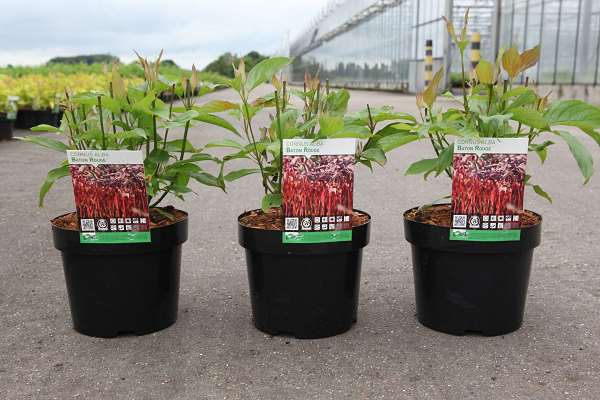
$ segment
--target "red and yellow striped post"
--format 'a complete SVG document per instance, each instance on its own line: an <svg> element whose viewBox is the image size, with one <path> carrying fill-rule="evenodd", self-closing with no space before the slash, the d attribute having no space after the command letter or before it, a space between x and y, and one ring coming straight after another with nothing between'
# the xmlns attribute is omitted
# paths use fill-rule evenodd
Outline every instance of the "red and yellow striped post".
<svg viewBox="0 0 600 400"><path fill-rule="evenodd" d="M427 39L425 45L425 56L424 61L425 75L424 73L425 81L425 87L427 87L432 79L433 66L432 43L432 39Z"/></svg>
<svg viewBox="0 0 600 400"><path fill-rule="evenodd" d="M470 52L471 66L474 71L479 62L481 57L480 54L480 47L481 37L479 32L473 32L471 36L471 50Z"/></svg>

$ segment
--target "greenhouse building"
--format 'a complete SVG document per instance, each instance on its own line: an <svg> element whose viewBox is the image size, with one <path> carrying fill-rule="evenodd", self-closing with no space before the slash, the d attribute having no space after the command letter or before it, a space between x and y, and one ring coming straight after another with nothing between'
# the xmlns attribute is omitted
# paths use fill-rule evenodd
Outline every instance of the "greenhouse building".
<svg viewBox="0 0 600 400"><path fill-rule="evenodd" d="M531 80L539 84L588 86L597 84L599 78L600 12L600 1L586 0L420 0L339 0L330 3L312 23L291 43L289 51L295 60L291 70L291 81L300 82L305 72L314 73L318 70L320 76L335 85L349 87L397 90L415 92L423 89L425 78L426 43L430 43L434 71L443 66L446 72L445 81L447 86L460 80L460 59L457 48L449 40L442 16L450 16L457 28L462 28L465 10L470 9L469 32L472 43L465 55L466 69L471 66L471 59L476 60L479 48L482 59L493 59L503 47L515 46L521 51L539 44L541 48L540 64L527 72Z"/></svg>

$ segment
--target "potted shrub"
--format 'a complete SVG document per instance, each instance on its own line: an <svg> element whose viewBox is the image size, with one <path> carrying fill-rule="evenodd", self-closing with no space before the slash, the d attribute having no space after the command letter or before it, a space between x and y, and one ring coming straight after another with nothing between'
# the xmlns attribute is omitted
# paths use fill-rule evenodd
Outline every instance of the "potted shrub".
<svg viewBox="0 0 600 400"><path fill-rule="evenodd" d="M56 217L51 223L55 247L61 251L74 328L83 334L101 337L112 337L125 333L140 335L163 329L174 323L177 316L182 245L187 240L188 218L186 212L162 205L168 193L180 199L190 192L189 183L194 180L205 185L223 188L222 165L219 159L202 152L190 143L188 136L190 126L199 121L227 125L226 121L205 111L192 110L195 101L192 94L198 83L194 69L192 76L184 79L183 92L179 92L184 106L178 107L164 103L155 96L166 86L176 86L159 75L159 63L141 59L145 74L145 82L139 86L126 88L116 68L113 72L110 89L105 92L89 92L72 96L67 94L63 105L64 115L60 128L42 125L32 130L55 132L66 138L67 143L43 136L31 136L20 139L63 153L67 150L102 150L141 151L143 155L144 174L142 178L148 201L137 208L149 207L150 241L143 243L82 243L80 232L85 223L73 212ZM130 197L119 195L107 200L105 194L119 185L129 185L117 176L106 184L92 187L73 177L76 199L83 190L89 196L98 196L94 206L100 208L131 201ZM66 161L49 172L40 190L39 202L42 207L45 195L56 180L70 175ZM218 175L211 174L199 166L201 162L216 163ZM183 127L183 139L173 139L169 132Z"/></svg>
<svg viewBox="0 0 600 400"><path fill-rule="evenodd" d="M223 178L229 182L255 173L263 190L262 208L244 212L238 218L238 237L240 245L245 247L254 324L259 330L272 334L290 334L299 338L314 338L330 336L347 331L356 322L362 254L362 249L369 243L370 215L355 209L352 216L351 240L325 243L283 243L284 215L282 208L283 140L295 138L312 140L337 138L357 138L354 161L371 168L373 163L383 165L386 161L385 152L396 145L397 134L406 129L389 126L404 121L411 125L415 119L410 115L394 112L389 108L369 109L350 115L346 114L349 97L347 90L330 90L329 85L322 85L317 77L305 76L304 90L294 89L288 90L286 83L276 77L277 72L289 63L288 58L276 57L262 61L246 73L243 59L235 70L235 76L227 85L239 95L240 102L217 101L212 103L215 110L228 112L238 120L241 127L237 138L210 143L206 146L233 148L233 152L223 158L225 162L242 159L254 163L254 167L229 171ZM275 90L264 96L251 97L254 89L270 79ZM272 110L268 126L257 127L256 114L268 108Z"/></svg>
<svg viewBox="0 0 600 400"><path fill-rule="evenodd" d="M14 96L5 96L0 94L0 141L5 140L10 140L13 136L13 132L14 122L16 118L17 114L17 103L18 97Z"/></svg>
<svg viewBox="0 0 600 400"><path fill-rule="evenodd" d="M498 165L499 176L485 175L487 186L471 187L467 193L460 185L465 171L456 171L454 152L462 153L457 141L461 138L493 138L496 143L498 138L524 138L525 153L536 154L543 163L555 140L565 140L587 184L593 172L592 157L582 142L560 126L577 127L600 144L600 135L595 130L600 127L600 109L579 100L550 102L548 96L541 96L525 82L521 87L515 83L524 71L537 63L539 56L539 46L521 53L512 47L502 53L495 64L485 61L480 62L470 80L464 74L464 51L468 42L466 31L467 19L465 15L465 25L459 36L447 21L449 33L459 49L463 63L462 82L471 82L463 90L462 99L446 94L463 106L440 109L434 106L438 84L442 75L440 69L430 84L417 98L422 119L413 132L406 133L407 141L428 140L433 147L435 157L417 161L408 167L406 175L421 174L425 177L443 175L453 178L453 204L440 204L411 208L404 213L404 225L406 240L411 243L418 321L432 329L453 334L475 332L485 335L501 335L518 329L522 323L527 290L534 248L540 244L542 216L524 209L522 204L507 203L520 220L520 240L482 241L450 240L452 209L460 207L466 196L478 207L484 207L483 201L501 201L500 197L514 189L508 182L516 182L530 187L537 194L551 201L550 196L525 173L524 163L514 169L510 166ZM478 162L469 173L488 174ZM518 171L513 175L507 175L506 171ZM479 224L478 217L472 224Z"/></svg>

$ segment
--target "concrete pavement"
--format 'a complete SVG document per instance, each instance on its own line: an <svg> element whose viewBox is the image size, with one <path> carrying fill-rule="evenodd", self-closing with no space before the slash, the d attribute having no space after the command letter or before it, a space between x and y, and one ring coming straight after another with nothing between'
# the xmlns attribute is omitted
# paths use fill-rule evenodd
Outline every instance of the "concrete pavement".
<svg viewBox="0 0 600 400"><path fill-rule="evenodd" d="M326 339L310 340L268 336L253 328L243 248L236 243L236 217L243 211L260 206L260 186L255 175L231 185L229 194L197 185L199 196L172 203L190 213L190 237L183 252L179 319L173 327L152 335L105 340L83 336L72 330L60 254L53 247L48 220L74 208L69 179L61 181L49 194L44 209L37 208L37 191L46 171L65 157L22 142L0 142L0 360L0 399L385 399L596 399L600 397L600 211L600 176L595 176L586 187L566 146L560 143L552 149L543 171L537 159L531 158L527 169L555 199L553 206L527 191L526 205L544 216L542 244L535 253L524 324L520 331L500 337L450 336L423 327L416 321L410 249L402 234L402 211L450 193L448 178L433 178L425 185L420 177L403 177L403 172L410 163L431 154L426 143L410 145L392 153L386 169L358 170L355 188L355 206L373 214L371 243L364 252L358 322L349 333ZM353 91L351 105L354 110L365 105L393 104L397 110L416 112L413 97L387 93ZM229 132L201 125L192 130L192 141L199 145L218 138L229 137ZM209 98L233 99L230 91L211 94ZM600 151L591 147L598 163Z"/></svg>

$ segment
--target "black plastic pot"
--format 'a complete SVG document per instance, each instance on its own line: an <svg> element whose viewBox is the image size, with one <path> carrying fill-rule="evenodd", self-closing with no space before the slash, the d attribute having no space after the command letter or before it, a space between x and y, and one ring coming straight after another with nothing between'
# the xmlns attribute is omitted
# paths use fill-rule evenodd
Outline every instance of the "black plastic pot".
<svg viewBox="0 0 600 400"><path fill-rule="evenodd" d="M35 126L42 124L46 124L54 126L58 126L57 119L60 113L55 113L50 109L37 110L27 109L19 109L15 123L15 128L20 129L29 129Z"/></svg>
<svg viewBox="0 0 600 400"><path fill-rule="evenodd" d="M300 338L318 338L331 336L342 333L350 329L357 319L362 253L362 249L369 243L370 229L370 222L353 228L352 241L310 244L282 244L282 231L257 229L242 225L239 220L248 213L238 216L238 242L245 248L254 324L259 330L273 335L287 334Z"/></svg>
<svg viewBox="0 0 600 400"><path fill-rule="evenodd" d="M63 229L52 224L54 245L61 252L74 329L85 335L108 338L126 334L141 335L161 330L173 324L177 320L181 253L182 244L187 240L188 224L187 218L174 224L151 230L152 243L110 244L81 244L78 231Z"/></svg>
<svg viewBox="0 0 600 400"><path fill-rule="evenodd" d="M14 120L12 120L6 119L5 115L0 114L0 141L5 140L11 140L13 136L13 132Z"/></svg>
<svg viewBox="0 0 600 400"><path fill-rule="evenodd" d="M540 244L541 236L541 222L533 226L522 228L520 241L490 242L449 241L449 228L436 226L410 220L405 216L413 210L408 210L404 215L404 228L406 240L411 243L417 313L419 321L424 325L434 330L457 335L475 333L487 336L502 335L519 329L522 323L534 248Z"/></svg>

